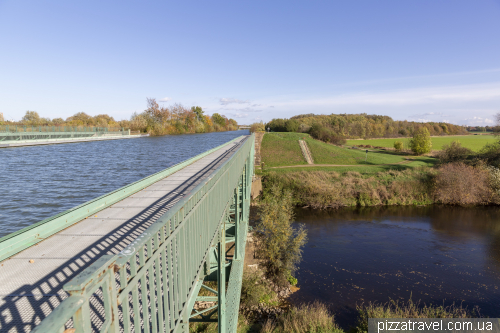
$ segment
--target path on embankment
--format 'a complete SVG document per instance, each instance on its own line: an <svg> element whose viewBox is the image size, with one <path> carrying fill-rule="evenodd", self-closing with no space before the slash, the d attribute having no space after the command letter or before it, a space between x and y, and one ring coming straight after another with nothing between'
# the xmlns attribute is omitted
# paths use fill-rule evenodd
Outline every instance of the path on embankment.
<svg viewBox="0 0 500 333"><path fill-rule="evenodd" d="M135 240L154 222L165 213L184 196L188 196L197 185L208 180L217 168L230 158L247 137L241 137L172 174L94 214L72 225L26 249L0 262L0 332L28 332L69 296L61 287L66 283L103 255L115 255ZM97 309L98 312L105 309Z"/></svg>
<svg viewBox="0 0 500 333"><path fill-rule="evenodd" d="M385 166L398 165L410 163L414 161L414 160L409 159L407 160L395 163L383 164L357 164L353 165L337 164L314 164L300 165L282 166L272 167L268 167L268 169L289 168L311 167L370 167Z"/></svg>

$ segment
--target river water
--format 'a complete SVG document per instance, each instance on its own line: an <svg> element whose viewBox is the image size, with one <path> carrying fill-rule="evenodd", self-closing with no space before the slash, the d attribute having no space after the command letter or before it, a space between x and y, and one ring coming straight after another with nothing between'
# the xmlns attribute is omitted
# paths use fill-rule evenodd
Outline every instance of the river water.
<svg viewBox="0 0 500 333"><path fill-rule="evenodd" d="M18 230L148 176L231 140L239 136L249 134L248 130L239 131L154 137L118 140L10 148L0 149L0 237Z"/></svg>
<svg viewBox="0 0 500 333"><path fill-rule="evenodd" d="M292 302L307 302L318 300L329 304L339 323L345 327L353 325L356 317L355 306L370 302L386 303L390 300L415 301L447 306L454 303L471 309L478 305L483 315L496 318L500 317L500 209L494 207L466 208L436 206L422 207L393 207L354 209L344 209L336 211L317 211L302 209L296 210L296 222L305 224L309 237L303 253L303 260L297 273L300 290L292 295Z"/></svg>

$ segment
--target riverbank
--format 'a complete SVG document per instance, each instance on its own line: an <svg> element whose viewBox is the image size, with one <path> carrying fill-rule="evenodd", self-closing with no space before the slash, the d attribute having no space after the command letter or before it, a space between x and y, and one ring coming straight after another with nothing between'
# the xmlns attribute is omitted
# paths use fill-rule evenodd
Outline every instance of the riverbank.
<svg viewBox="0 0 500 333"><path fill-rule="evenodd" d="M296 206L320 209L360 206L447 204L456 205L495 205L500 203L500 179L496 180L500 170L496 167L499 153L496 145L490 143L478 153L456 143L443 146L445 150L425 156L414 155L410 152L365 145L362 150L357 146L337 146L316 140L306 134L292 133L268 133L263 137L261 150L262 168L256 171L261 176L264 190L273 186L278 186L291 192ZM306 143L311 153L314 164L308 164L304 158L300 148L299 139ZM477 149L478 142L471 141L466 143Z"/></svg>

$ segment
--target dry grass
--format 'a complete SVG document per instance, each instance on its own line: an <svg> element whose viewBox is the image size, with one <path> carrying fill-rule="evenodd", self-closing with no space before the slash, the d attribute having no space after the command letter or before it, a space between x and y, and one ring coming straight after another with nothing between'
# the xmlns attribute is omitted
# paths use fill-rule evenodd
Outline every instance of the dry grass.
<svg viewBox="0 0 500 333"><path fill-rule="evenodd" d="M296 204L316 208L338 208L346 206L406 205L413 204L427 204L432 203L431 183L429 179L429 173L418 169L409 169L402 171L391 170L365 176L355 171L348 171L342 174L332 171L307 171L283 173L269 173L265 178L265 186L269 186L275 182L282 186L291 190Z"/></svg>
<svg viewBox="0 0 500 333"><path fill-rule="evenodd" d="M344 332L334 323L334 318L325 305L317 301L311 304L304 304L298 307L291 308L288 312L278 317L276 321L270 320L266 321L261 330L262 333L315 333Z"/></svg>
<svg viewBox="0 0 500 333"><path fill-rule="evenodd" d="M358 318L358 325L354 331L360 333L368 331L368 319L371 318L469 318L480 317L479 310L476 308L470 311L466 308L453 304L450 306L437 306L422 304L419 302L413 302L410 298L409 302L391 301L385 304L371 303L367 305L357 307L359 317Z"/></svg>

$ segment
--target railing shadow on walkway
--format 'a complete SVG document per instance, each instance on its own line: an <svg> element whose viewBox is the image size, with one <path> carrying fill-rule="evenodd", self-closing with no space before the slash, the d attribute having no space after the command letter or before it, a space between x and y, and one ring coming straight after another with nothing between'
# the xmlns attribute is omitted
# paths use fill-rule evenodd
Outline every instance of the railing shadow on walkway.
<svg viewBox="0 0 500 333"><path fill-rule="evenodd" d="M165 196L160 198L151 205L132 218L123 220L129 222L116 228L109 233L87 247L62 264L58 269L50 272L35 284L26 284L7 295L0 301L0 332L29 332L37 325L54 309L65 299L69 296L62 288L64 284L80 273L103 255L116 255L146 230L152 224L193 188L200 183L221 163L239 147L237 145L224 153L171 192ZM33 258L17 258L7 260L29 260ZM103 322L103 318L94 318L99 322ZM96 314L100 311L92 311Z"/></svg>

